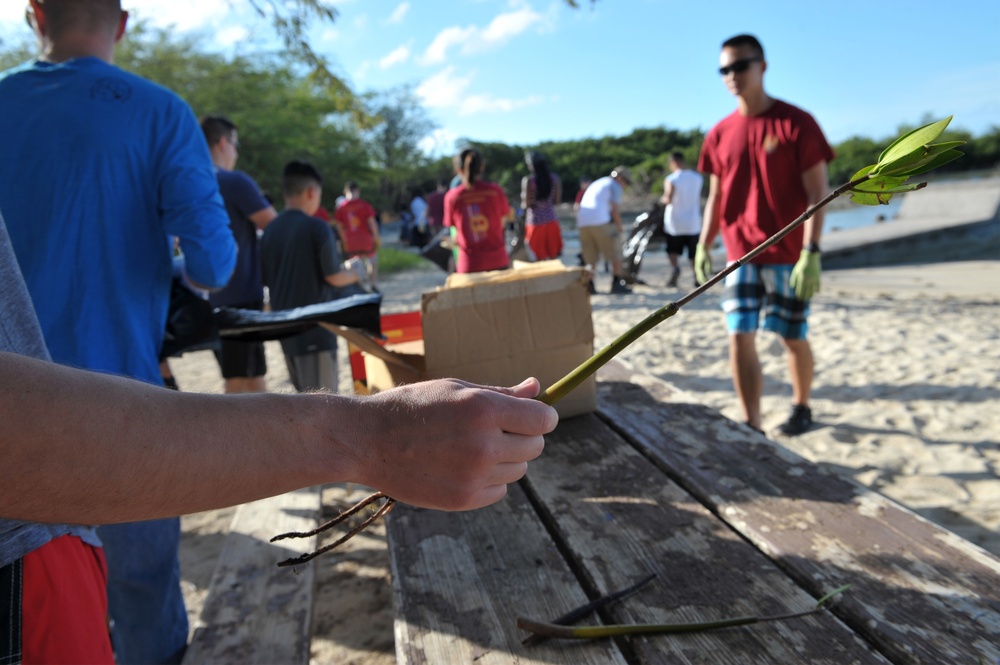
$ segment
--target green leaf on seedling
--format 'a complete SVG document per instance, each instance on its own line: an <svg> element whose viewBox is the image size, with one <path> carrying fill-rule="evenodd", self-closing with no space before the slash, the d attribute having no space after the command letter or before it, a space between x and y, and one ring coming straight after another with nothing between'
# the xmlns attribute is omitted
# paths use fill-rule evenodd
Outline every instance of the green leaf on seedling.
<svg viewBox="0 0 1000 665"><path fill-rule="evenodd" d="M847 591L852 588L852 584L846 584L828 593L818 600L815 607L819 608L826 604L831 599Z"/></svg>
<svg viewBox="0 0 1000 665"><path fill-rule="evenodd" d="M944 143L925 145L906 156L901 157L890 163L878 165L872 170L876 175L910 177L926 172L960 157L963 153L955 149L960 145L964 145L965 141L953 141Z"/></svg>
<svg viewBox="0 0 1000 665"><path fill-rule="evenodd" d="M893 193L912 191L922 186L918 184L912 185L904 185L908 177L900 176L868 176L869 172L873 169L875 165L871 165L862 169L851 178L851 183L868 178L851 188L850 199L856 203L863 205L883 205L888 203Z"/></svg>
<svg viewBox="0 0 1000 665"><path fill-rule="evenodd" d="M910 155L940 136L947 127L954 116L949 116L944 119L915 129L898 138L884 150L880 156L876 165L876 172L881 172L881 168L888 165L901 158Z"/></svg>

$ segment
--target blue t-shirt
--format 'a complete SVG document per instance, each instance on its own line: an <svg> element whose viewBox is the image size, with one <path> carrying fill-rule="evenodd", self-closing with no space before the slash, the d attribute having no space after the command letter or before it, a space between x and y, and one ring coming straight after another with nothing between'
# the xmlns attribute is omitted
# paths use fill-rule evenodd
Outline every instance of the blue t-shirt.
<svg viewBox="0 0 1000 665"><path fill-rule="evenodd" d="M218 169L216 173L220 191L228 213L230 225L238 247L238 254L236 268L229 282L223 289L209 295L209 300L215 306L235 306L261 302L264 298L258 245L257 226L250 220L250 216L270 206L253 179L243 172Z"/></svg>
<svg viewBox="0 0 1000 665"><path fill-rule="evenodd" d="M0 351L9 352L44 360L48 360L48 354L15 258L12 251L2 215L0 215ZM79 536L86 542L96 546L100 544L94 531L90 527L55 524L42 524L0 518L0 569L8 565L53 539L67 534ZM0 381L8 379L0 377Z"/></svg>
<svg viewBox="0 0 1000 665"><path fill-rule="evenodd" d="M170 236L179 237L190 280L213 289L225 285L235 265L236 249L204 137L190 108L175 93L93 57L83 57L56 64L33 62L0 74L0 208L6 217L9 234L52 358L59 363L161 383L158 361L168 307L172 266Z"/></svg>

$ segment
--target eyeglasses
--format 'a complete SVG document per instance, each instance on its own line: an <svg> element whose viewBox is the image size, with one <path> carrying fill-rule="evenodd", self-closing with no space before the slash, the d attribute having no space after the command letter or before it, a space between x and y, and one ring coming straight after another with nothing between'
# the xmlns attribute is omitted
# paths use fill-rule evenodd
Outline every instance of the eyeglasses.
<svg viewBox="0 0 1000 665"><path fill-rule="evenodd" d="M738 74L745 72L749 68L752 63L763 61L762 57L757 56L757 57L746 58L738 60L726 66L719 68L719 73L724 77L731 73Z"/></svg>
<svg viewBox="0 0 1000 665"><path fill-rule="evenodd" d="M240 143L238 139L239 138L231 137L226 137L228 141L235 149L239 149Z"/></svg>

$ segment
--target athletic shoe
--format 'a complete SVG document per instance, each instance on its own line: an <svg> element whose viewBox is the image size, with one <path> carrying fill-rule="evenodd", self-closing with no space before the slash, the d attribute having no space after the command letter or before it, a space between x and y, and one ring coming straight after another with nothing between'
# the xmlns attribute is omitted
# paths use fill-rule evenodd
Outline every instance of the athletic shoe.
<svg viewBox="0 0 1000 665"><path fill-rule="evenodd" d="M623 279L615 278L612 282L609 294L628 294L632 292L632 290Z"/></svg>
<svg viewBox="0 0 1000 665"><path fill-rule="evenodd" d="M805 432L811 428L813 421L810 407L794 403L791 413L788 418L783 424L779 426L779 431L783 434L790 436L795 436Z"/></svg>
<svg viewBox="0 0 1000 665"><path fill-rule="evenodd" d="M679 268L674 268L672 272L671 276L667 283L667 288L673 288L677 287L678 280L681 272Z"/></svg>

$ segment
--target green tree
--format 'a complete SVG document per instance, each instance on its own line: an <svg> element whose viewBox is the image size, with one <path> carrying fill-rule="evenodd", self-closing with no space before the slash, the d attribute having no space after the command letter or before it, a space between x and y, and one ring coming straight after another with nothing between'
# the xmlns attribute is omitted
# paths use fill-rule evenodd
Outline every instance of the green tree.
<svg viewBox="0 0 1000 665"><path fill-rule="evenodd" d="M361 179L370 179L376 184L379 199L383 206L396 207L393 203L409 200L407 189L415 186L423 190L423 174L429 161L420 148L420 144L436 127L416 97L411 86L402 86L383 92L371 93L365 96L367 114L372 118L373 126L362 133L376 172L357 176Z"/></svg>

